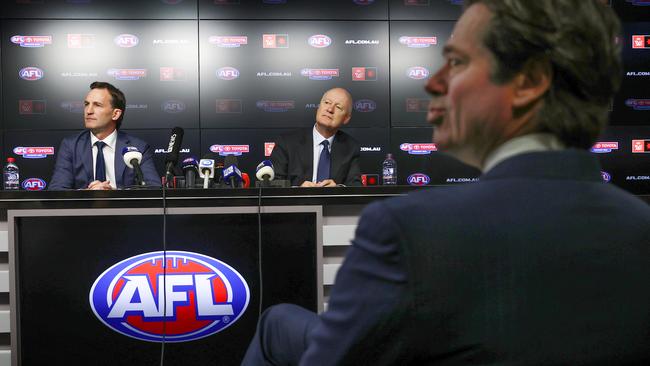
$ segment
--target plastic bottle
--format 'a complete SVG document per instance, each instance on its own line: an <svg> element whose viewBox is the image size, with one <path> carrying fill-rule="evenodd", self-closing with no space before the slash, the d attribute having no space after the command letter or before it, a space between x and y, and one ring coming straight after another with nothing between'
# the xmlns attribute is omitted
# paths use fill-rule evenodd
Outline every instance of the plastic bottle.
<svg viewBox="0 0 650 366"><path fill-rule="evenodd" d="M388 153L385 159L382 164L382 185L397 185L397 165L391 153Z"/></svg>
<svg viewBox="0 0 650 366"><path fill-rule="evenodd" d="M15 162L15 158L9 157L6 164L3 169L3 186L4 190L19 190L20 184L19 173L19 169Z"/></svg>

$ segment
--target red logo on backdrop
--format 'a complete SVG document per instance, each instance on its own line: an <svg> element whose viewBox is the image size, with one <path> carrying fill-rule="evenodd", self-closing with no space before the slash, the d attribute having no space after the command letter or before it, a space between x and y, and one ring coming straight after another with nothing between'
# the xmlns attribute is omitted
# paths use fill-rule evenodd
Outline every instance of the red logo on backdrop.
<svg viewBox="0 0 650 366"><path fill-rule="evenodd" d="M221 156L225 156L229 155L240 156L245 153L249 153L250 151L249 145L220 145L216 144L209 147L210 151L217 153Z"/></svg>
<svg viewBox="0 0 650 366"><path fill-rule="evenodd" d="M160 67L160 81L184 81L187 79L187 75L184 69L180 68L168 67Z"/></svg>
<svg viewBox="0 0 650 366"><path fill-rule="evenodd" d="M406 112L427 112L428 107L429 103L429 99L417 98L407 98L406 101Z"/></svg>
<svg viewBox="0 0 650 366"><path fill-rule="evenodd" d="M637 49L639 49L650 48L650 35L633 35L632 38L632 48Z"/></svg>
<svg viewBox="0 0 650 366"><path fill-rule="evenodd" d="M263 34L263 48L289 48L289 38L288 34Z"/></svg>
<svg viewBox="0 0 650 366"><path fill-rule="evenodd" d="M216 99L216 113L242 113L242 99Z"/></svg>
<svg viewBox="0 0 650 366"><path fill-rule="evenodd" d="M417 155L422 155L431 154L431 152L437 151L437 146L433 143L402 143L400 146L400 150L408 152L408 154Z"/></svg>
<svg viewBox="0 0 650 366"><path fill-rule="evenodd" d="M424 37L412 36L401 36L398 42L411 48L424 48L429 47L432 45L437 45L437 37L433 36Z"/></svg>
<svg viewBox="0 0 650 366"><path fill-rule="evenodd" d="M270 157L275 146L275 142L265 142L264 145L265 157Z"/></svg>
<svg viewBox="0 0 650 366"><path fill-rule="evenodd" d="M635 153L650 153L650 140L632 140L632 152Z"/></svg>
<svg viewBox="0 0 650 366"><path fill-rule="evenodd" d="M352 81L377 81L377 67L352 67Z"/></svg>
<svg viewBox="0 0 650 366"><path fill-rule="evenodd" d="M67 47L75 49L92 48L96 47L95 46L95 34L67 34Z"/></svg>
<svg viewBox="0 0 650 366"><path fill-rule="evenodd" d="M16 155L22 156L23 158L32 159L36 159L45 158L49 155L54 155L54 147L15 147L12 152Z"/></svg>
<svg viewBox="0 0 650 366"><path fill-rule="evenodd" d="M46 45L52 44L52 36L48 35L49 36L28 36L16 35L11 37L11 41L12 43L20 45L20 47L33 48L38 48L43 47Z"/></svg>
<svg viewBox="0 0 650 366"><path fill-rule="evenodd" d="M19 100L19 114L27 115L38 114L46 114L46 100Z"/></svg>
<svg viewBox="0 0 650 366"><path fill-rule="evenodd" d="M246 45L248 40L248 36L209 36L208 43L217 45L218 47L227 48L238 48L242 45Z"/></svg>

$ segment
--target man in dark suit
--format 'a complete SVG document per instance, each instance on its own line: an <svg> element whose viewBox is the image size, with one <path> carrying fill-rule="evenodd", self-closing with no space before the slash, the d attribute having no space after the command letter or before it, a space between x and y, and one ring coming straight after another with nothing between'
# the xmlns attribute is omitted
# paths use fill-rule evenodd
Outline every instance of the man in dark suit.
<svg viewBox="0 0 650 366"><path fill-rule="evenodd" d="M327 311L318 316L294 305L277 305L264 312L243 364L248 365L641 365L650 364L650 311L650 207L644 202L601 179L599 161L588 151L607 122L609 103L621 81L619 23L611 9L598 0L465 0L465 10L443 52L446 63L426 84L433 97L430 116L437 147L484 171L478 183L435 188L369 205L362 215L353 241L331 291Z"/></svg>
<svg viewBox="0 0 650 366"><path fill-rule="evenodd" d="M334 88L326 92L323 96L316 113L316 121L313 128L309 130L302 130L278 138L271 157L274 166L276 179L287 179L293 186L312 187L333 187L339 185L361 185L359 164L360 148L357 142L350 136L339 129L350 122L353 99L347 90L340 88Z"/></svg>
<svg viewBox="0 0 650 366"><path fill-rule="evenodd" d="M101 82L95 82L90 85L90 91L87 95L84 102L84 123L87 130L73 136L66 137L62 142L58 151L54 172L48 190L82 189L97 190L110 190L132 185L135 181L135 175L133 169L127 168L122 157L122 152L125 147L136 147L143 156L140 164L145 184L149 186L161 187L160 177L154 166L152 158L152 151L148 144L142 140L119 131L124 114L126 103L124 95L121 91L109 83Z"/></svg>

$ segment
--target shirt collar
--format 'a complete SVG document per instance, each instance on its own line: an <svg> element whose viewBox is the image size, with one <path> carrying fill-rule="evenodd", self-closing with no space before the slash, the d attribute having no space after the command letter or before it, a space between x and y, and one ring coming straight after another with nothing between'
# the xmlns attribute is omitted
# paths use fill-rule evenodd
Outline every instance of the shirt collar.
<svg viewBox="0 0 650 366"><path fill-rule="evenodd" d="M323 137L316 129L315 124L312 131L313 133L313 138L314 146L317 146L321 144L323 140L328 140L330 145L330 150L332 145L335 135L332 136L328 138Z"/></svg>
<svg viewBox="0 0 650 366"><path fill-rule="evenodd" d="M111 134L104 139L102 141L114 151L115 151L117 134L117 130L114 130ZM90 133L91 139L91 146L95 146L93 145L99 140L92 132Z"/></svg>
<svg viewBox="0 0 650 366"><path fill-rule="evenodd" d="M564 144L554 135L549 133L534 133L516 137L507 141L495 149L485 159L482 169L483 173L487 172L499 163L511 157L521 154L530 152L562 150L566 148Z"/></svg>

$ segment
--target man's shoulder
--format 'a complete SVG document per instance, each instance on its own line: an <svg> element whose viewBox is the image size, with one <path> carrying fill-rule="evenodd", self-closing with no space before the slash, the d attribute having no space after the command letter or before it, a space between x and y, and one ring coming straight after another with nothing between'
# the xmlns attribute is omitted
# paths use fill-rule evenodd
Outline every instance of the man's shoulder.
<svg viewBox="0 0 650 366"><path fill-rule="evenodd" d="M142 139L135 136L122 131L118 131L118 134L117 139L120 141L129 142L127 143L138 145L148 145L148 143Z"/></svg>
<svg viewBox="0 0 650 366"><path fill-rule="evenodd" d="M301 143L308 140L311 135L311 129L298 129L278 136L277 141L281 143L293 144L297 143Z"/></svg>
<svg viewBox="0 0 650 366"><path fill-rule="evenodd" d="M87 130L83 130L75 134L66 136L62 140L62 145L74 145L82 141L85 142L89 141L90 136L90 132Z"/></svg>

